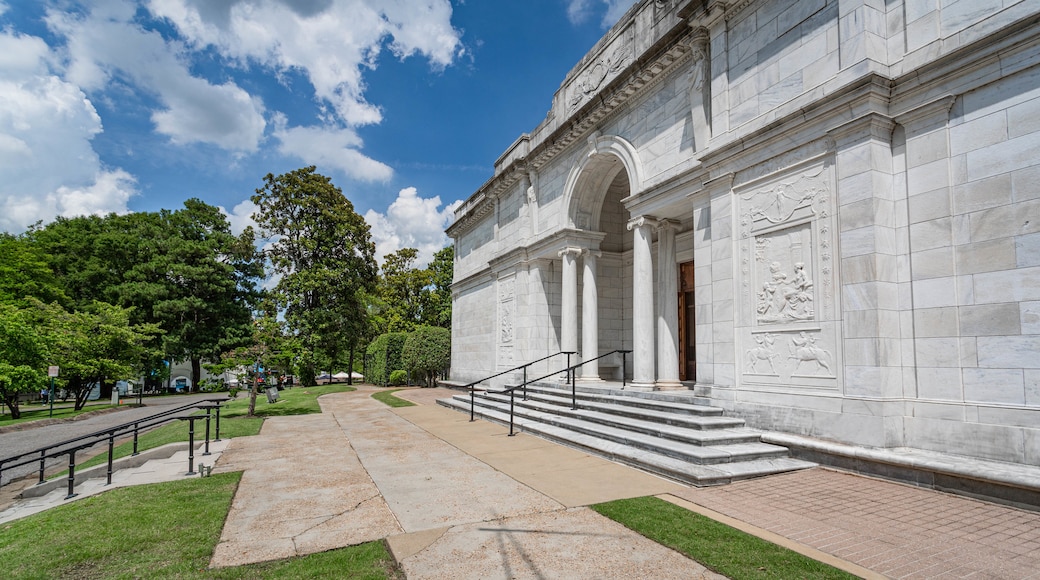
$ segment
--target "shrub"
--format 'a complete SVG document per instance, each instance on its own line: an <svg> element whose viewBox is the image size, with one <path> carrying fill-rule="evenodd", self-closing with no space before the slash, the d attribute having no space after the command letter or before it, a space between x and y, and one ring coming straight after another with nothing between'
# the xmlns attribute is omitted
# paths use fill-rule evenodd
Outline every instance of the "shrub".
<svg viewBox="0 0 1040 580"><path fill-rule="evenodd" d="M404 385L407 381L408 375L405 370L395 370L390 373L389 382L392 385Z"/></svg>
<svg viewBox="0 0 1040 580"><path fill-rule="evenodd" d="M408 333L387 333L379 336L366 348L366 357L368 361L365 380L373 384L380 384L387 385L390 381L390 373L395 369L405 368L400 357Z"/></svg>
<svg viewBox="0 0 1040 580"><path fill-rule="evenodd" d="M404 367L425 378L426 385L430 387L434 386L437 374L450 366L450 356L451 334L449 330L441 327L421 326L410 334L404 344L402 356Z"/></svg>

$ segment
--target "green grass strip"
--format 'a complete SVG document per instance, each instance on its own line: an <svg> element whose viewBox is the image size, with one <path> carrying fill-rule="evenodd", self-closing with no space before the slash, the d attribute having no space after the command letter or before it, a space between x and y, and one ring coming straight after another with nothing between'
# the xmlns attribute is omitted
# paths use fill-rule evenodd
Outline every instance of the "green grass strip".
<svg viewBox="0 0 1040 580"><path fill-rule="evenodd" d="M591 506L597 512L659 543L682 553L712 570L735 580L788 578L811 579L847 579L855 576L823 563L655 497L640 497L609 502Z"/></svg>
<svg viewBox="0 0 1040 580"><path fill-rule="evenodd" d="M371 397L391 407L404 407L415 406L415 403L398 397L392 394L403 389L394 389L392 390L375 392Z"/></svg>
<svg viewBox="0 0 1040 580"><path fill-rule="evenodd" d="M0 526L0 560L3 564L3 577L9 579L70 578L129 579L135 578L234 579L265 579L330 577L373 579L400 578L399 573L383 542L374 542L313 555L266 563L211 570L207 569L242 473L227 473L205 478L186 479L173 482L117 489L67 504Z"/></svg>
<svg viewBox="0 0 1040 580"><path fill-rule="evenodd" d="M52 415L49 406L45 405L41 407L34 404L30 406L25 404L19 406L20 414L19 419L13 419L5 405L4 410L6 414L0 415L0 427L29 422L50 419L69 419L87 413L113 408L112 404L89 404L82 409L75 410L72 404L59 404L54 407Z"/></svg>
<svg viewBox="0 0 1040 580"><path fill-rule="evenodd" d="M296 387L279 391L279 399L273 403L268 403L265 393L261 392L257 395L255 410L255 415L263 417L298 415L305 414L320 413L321 411L317 398L326 394L356 391L355 387L338 384L309 387ZM248 413L249 393L239 393L235 399L225 404L221 412L222 417L233 417L244 416Z"/></svg>

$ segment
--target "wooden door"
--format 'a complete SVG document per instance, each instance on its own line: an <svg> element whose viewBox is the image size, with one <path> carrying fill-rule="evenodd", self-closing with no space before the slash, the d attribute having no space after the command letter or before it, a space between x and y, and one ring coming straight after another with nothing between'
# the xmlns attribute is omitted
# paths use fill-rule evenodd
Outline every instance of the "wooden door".
<svg viewBox="0 0 1040 580"><path fill-rule="evenodd" d="M679 306L678 318L679 322L679 375L681 381L696 381L696 354L695 349L696 335L695 331L694 268L693 261L679 264L680 272L680 278L678 302Z"/></svg>

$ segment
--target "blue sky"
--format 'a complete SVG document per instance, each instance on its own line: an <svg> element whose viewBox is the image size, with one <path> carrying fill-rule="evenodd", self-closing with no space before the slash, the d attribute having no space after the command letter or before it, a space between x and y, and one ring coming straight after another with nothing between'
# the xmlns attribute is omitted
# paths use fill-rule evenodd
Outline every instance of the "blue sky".
<svg viewBox="0 0 1040 580"><path fill-rule="evenodd" d="M449 242L442 232L451 219L453 204L466 198L492 175L494 160L522 133L532 130L544 117L564 76L635 0L115 0L0 0L0 229L18 233L37 220L49 221L58 215L175 209L192 196L225 209L235 228L245 227L252 209L248 199L267 173L277 174L312 164L332 179L369 223L380 255L408 246L419 248L424 259Z"/></svg>

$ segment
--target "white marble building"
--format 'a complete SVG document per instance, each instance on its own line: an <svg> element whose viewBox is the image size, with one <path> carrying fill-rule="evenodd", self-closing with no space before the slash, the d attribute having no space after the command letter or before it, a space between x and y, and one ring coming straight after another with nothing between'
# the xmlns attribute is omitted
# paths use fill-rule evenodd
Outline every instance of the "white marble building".
<svg viewBox="0 0 1040 580"><path fill-rule="evenodd" d="M582 360L618 349L632 349L627 370L633 389L694 389L755 427L863 446L928 450L1040 466L1040 0L642 0L572 70L553 97L546 120L519 139L495 162L495 174L459 208L448 233L455 241L452 378L470 381L561 350L577 350ZM581 380L620 379L620 358L614 354L582 369Z"/></svg>

